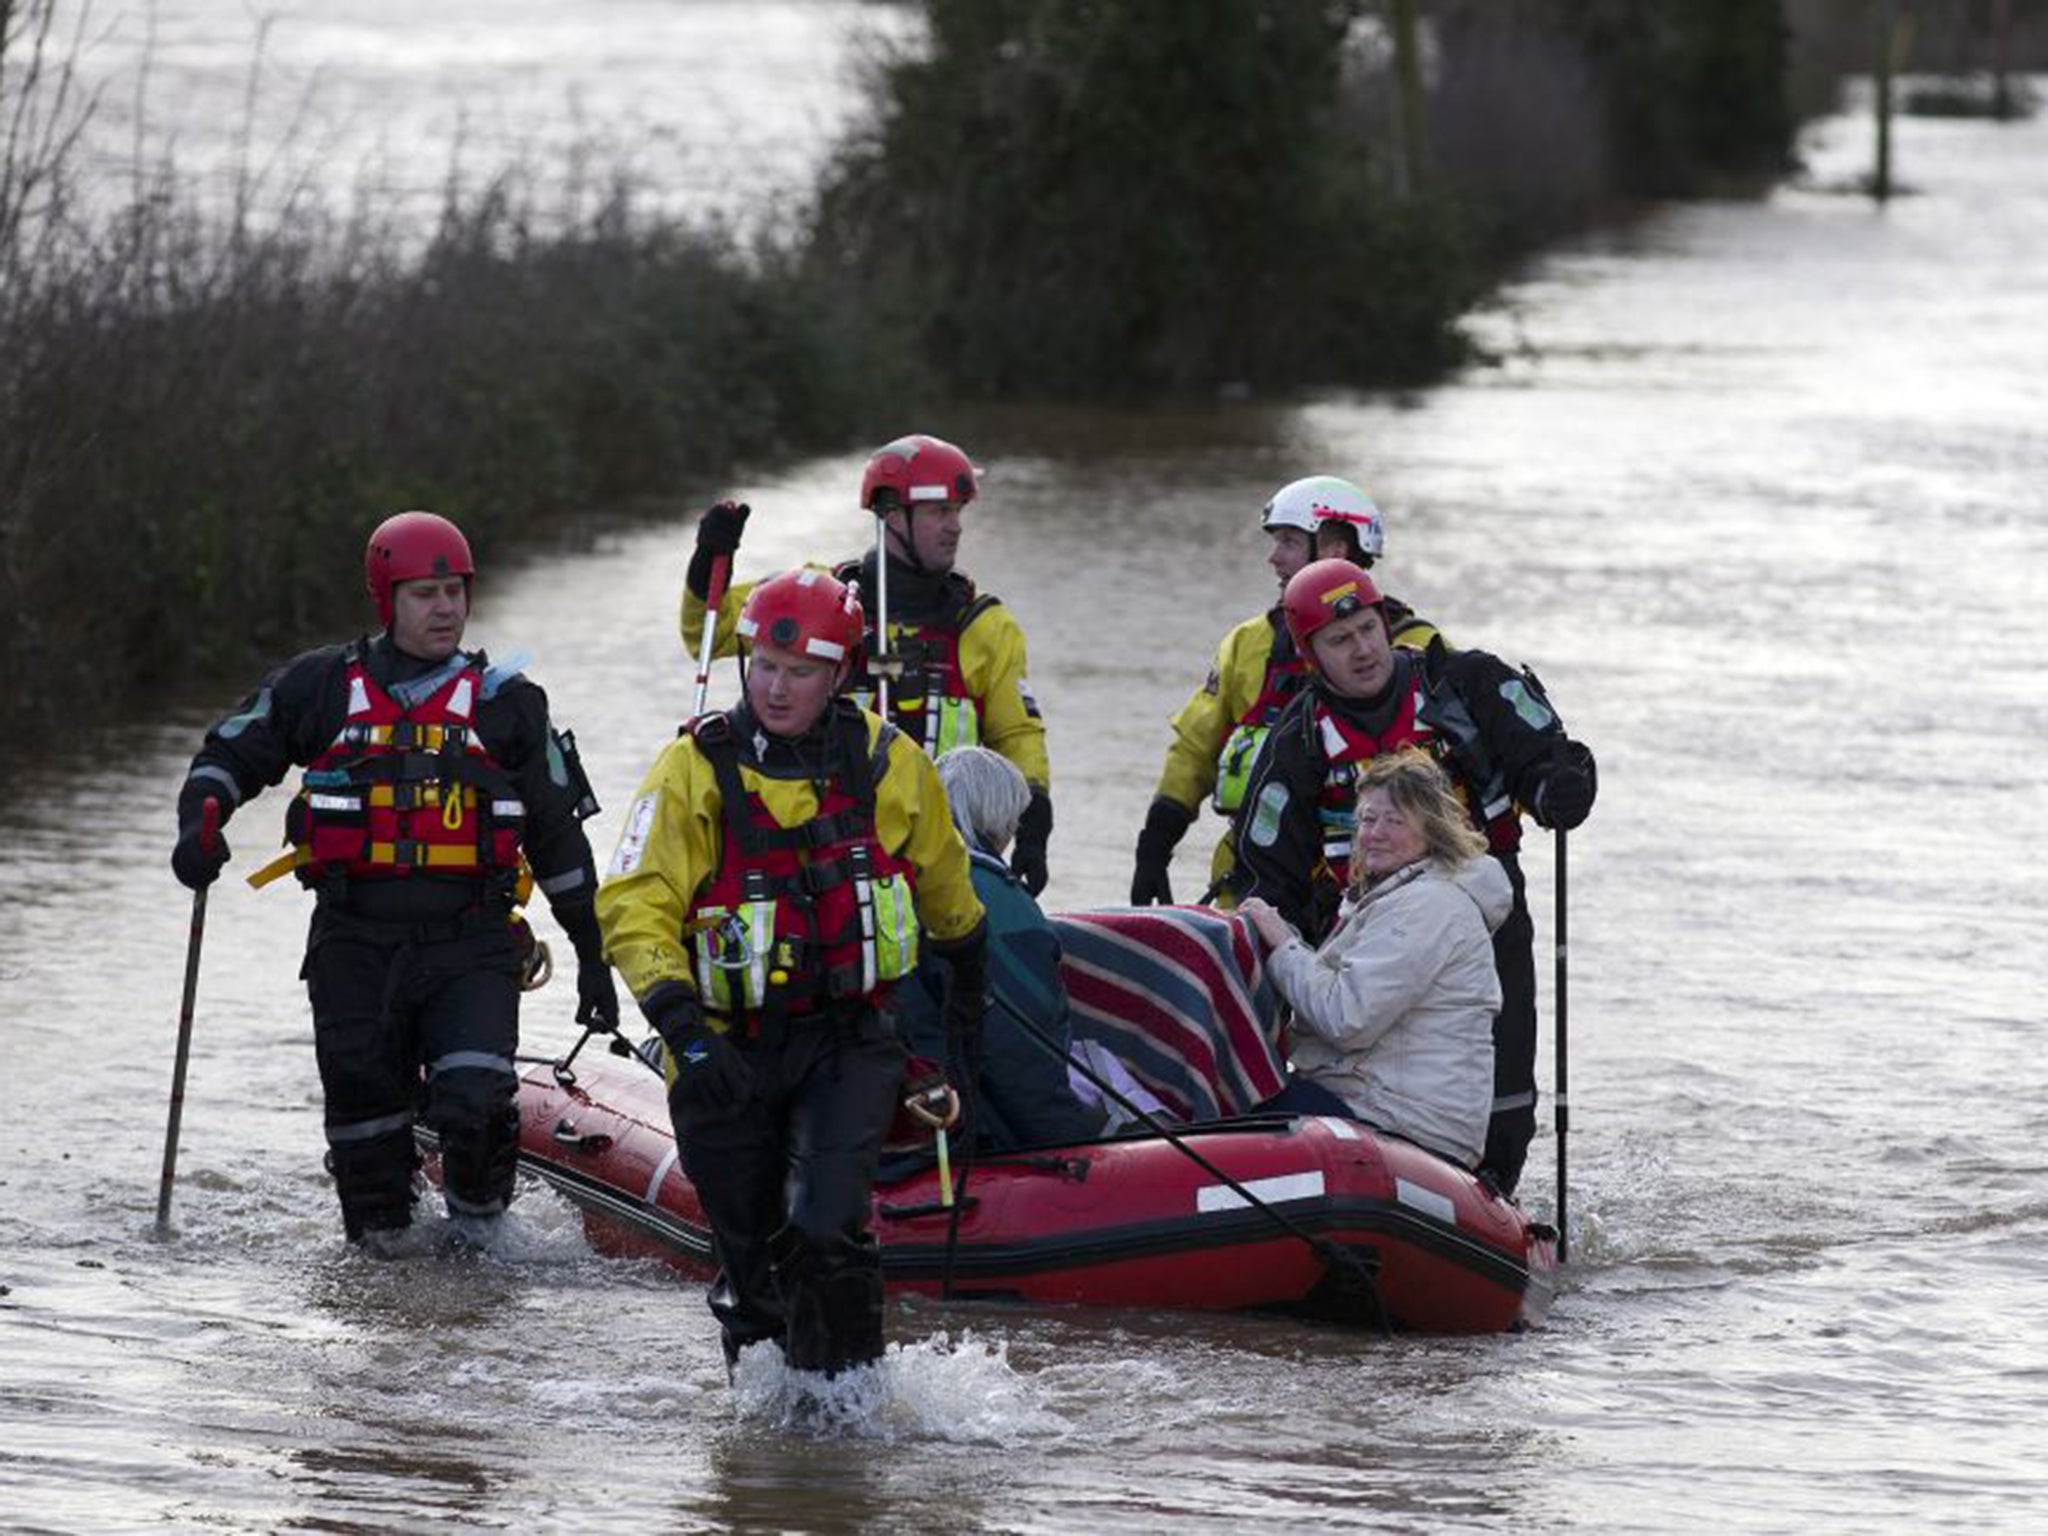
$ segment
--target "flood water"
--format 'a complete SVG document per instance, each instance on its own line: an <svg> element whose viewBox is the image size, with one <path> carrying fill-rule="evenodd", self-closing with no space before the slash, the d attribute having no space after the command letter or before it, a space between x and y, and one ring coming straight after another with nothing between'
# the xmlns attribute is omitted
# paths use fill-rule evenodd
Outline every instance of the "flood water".
<svg viewBox="0 0 2048 1536"><path fill-rule="evenodd" d="M0 1526L33 1531L527 1528L1224 1532L1263 1528L2023 1529L2048 1491L2038 1452L2048 1392L2048 1156L2042 1051L2048 715L2048 124L1902 123L1897 163L1915 191L1882 211L1832 190L1866 165L1868 122L1846 117L1816 131L1810 183L1757 202L1680 207L1544 259L1479 326L1507 361L1422 395L1115 414L1013 413L915 424L959 435L989 470L962 559L1026 624L1055 767L1054 908L1119 901L1173 711L1226 625L1270 599L1256 508L1285 479L1330 470L1368 483L1390 515L1386 585L1464 642L1532 663L1601 765L1601 802L1571 846L1572 1250L1565 1292L1540 1332L1474 1341L1375 1338L1275 1320L896 1305L879 1399L837 1425L791 1424L771 1382L728 1390L701 1291L658 1267L598 1259L554 1196L530 1189L499 1253L371 1261L343 1247L325 1176L310 1028L296 972L306 913L296 893L217 885L209 917L173 1240L150 1236L190 902L166 871L174 793L204 717L145 719L10 787L0 808L0 1019L11 1113L0 1131ZM486 571L473 636L498 652L522 648L584 751L606 813L593 826L602 859L635 782L686 708L689 677L673 613L694 517L684 508L572 558ZM754 503L744 570L857 548L856 454L731 489ZM566 1049L574 994L563 982L528 1001L527 1049ZM268 857L283 799L273 794L228 828L240 871ZM1553 1213L1548 1103L1524 1201ZM1541 942L1551 923L1548 844L1528 858ZM1196 884L1198 831L1175 869Z"/></svg>

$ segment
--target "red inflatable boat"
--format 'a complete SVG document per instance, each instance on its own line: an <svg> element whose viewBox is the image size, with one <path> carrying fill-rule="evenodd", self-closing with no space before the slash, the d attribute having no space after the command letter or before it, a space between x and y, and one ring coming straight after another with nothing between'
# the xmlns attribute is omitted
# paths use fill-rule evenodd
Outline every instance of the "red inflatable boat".
<svg viewBox="0 0 2048 1536"><path fill-rule="evenodd" d="M942 1205L936 1169L877 1186L872 1222L891 1289L1025 1303L1214 1310L1265 1309L1434 1333L1488 1333L1535 1324L1548 1309L1556 1279L1555 1235L1461 1170L1413 1144L1339 1118L1254 1115L1174 1131L1229 1180L1220 1179L1163 1136L1148 1133L982 1158L969 1171L948 1267L949 1209ZM601 1058L580 1064L567 1087L546 1066L528 1070L521 1084L521 1164L582 1208L592 1245L611 1255L659 1257L696 1279L714 1274L708 1225L679 1163L660 1080L641 1064Z"/></svg>

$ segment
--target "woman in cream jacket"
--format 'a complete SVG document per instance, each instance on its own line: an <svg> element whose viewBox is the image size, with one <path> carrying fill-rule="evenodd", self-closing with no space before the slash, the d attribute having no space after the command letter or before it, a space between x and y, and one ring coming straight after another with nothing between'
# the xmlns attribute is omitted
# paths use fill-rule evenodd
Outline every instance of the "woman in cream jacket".
<svg viewBox="0 0 2048 1536"><path fill-rule="evenodd" d="M1492 1018L1502 1002L1490 937L1513 905L1509 879L1471 823L1445 775L1425 753L1412 749L1372 760L1361 773L1350 891L1336 929L1313 952L1271 906L1253 898L1240 909L1272 948L1268 964L1278 990L1293 1011L1293 1084L1266 1107L1347 1115L1419 1143L1467 1168L1477 1166L1484 1146L1493 1098Z"/></svg>

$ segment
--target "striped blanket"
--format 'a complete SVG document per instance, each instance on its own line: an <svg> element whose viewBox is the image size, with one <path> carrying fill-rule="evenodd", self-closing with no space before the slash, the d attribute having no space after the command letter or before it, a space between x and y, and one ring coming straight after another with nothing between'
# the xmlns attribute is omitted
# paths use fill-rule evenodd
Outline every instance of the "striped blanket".
<svg viewBox="0 0 2048 1536"><path fill-rule="evenodd" d="M1277 998L1264 970L1256 938L1241 918L1199 906L1093 910L1050 917L1063 950L1062 977L1070 996L1074 1037L1099 1042L1129 1066L1132 1074L1183 1120L1202 1120L1247 1110L1284 1087L1284 1059L1277 1043Z"/></svg>

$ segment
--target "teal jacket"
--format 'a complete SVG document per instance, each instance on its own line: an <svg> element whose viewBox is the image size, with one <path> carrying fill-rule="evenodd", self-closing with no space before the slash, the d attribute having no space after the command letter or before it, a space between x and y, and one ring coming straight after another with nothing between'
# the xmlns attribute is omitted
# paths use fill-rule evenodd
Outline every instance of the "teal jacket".
<svg viewBox="0 0 2048 1536"><path fill-rule="evenodd" d="M1070 1088L1064 1054L1072 1045L1068 998L1059 973L1060 946L1040 907L1007 865L979 848L970 848L972 883L987 913L989 987L993 996L1003 999L1059 1045L1057 1057L992 1000L983 1019L978 1085L979 1145L984 1150L1065 1144L1095 1138L1103 1129L1101 1112L1077 1099ZM942 1008L949 980L947 962L928 951L915 974L898 987L893 1004L902 1035L911 1050L934 1061L947 1061Z"/></svg>

